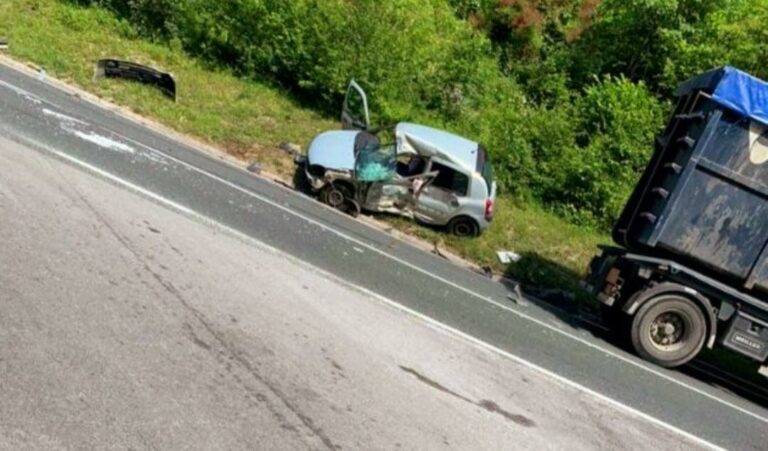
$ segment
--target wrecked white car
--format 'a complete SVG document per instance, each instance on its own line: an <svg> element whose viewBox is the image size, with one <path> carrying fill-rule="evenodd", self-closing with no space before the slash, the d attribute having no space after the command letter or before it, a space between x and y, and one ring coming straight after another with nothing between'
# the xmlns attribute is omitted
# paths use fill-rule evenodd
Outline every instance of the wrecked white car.
<svg viewBox="0 0 768 451"><path fill-rule="evenodd" d="M476 142L441 130L409 123L400 123L386 132L392 142L382 142L377 131L371 131L366 93L352 80L344 105L342 116L343 130L325 132L314 138L307 151L304 168L312 190L319 194L320 200L338 209L355 214L362 210L395 214L412 218L427 224L447 227L449 232L459 236L476 236L489 226L493 216L496 188L491 164L486 151Z"/></svg>

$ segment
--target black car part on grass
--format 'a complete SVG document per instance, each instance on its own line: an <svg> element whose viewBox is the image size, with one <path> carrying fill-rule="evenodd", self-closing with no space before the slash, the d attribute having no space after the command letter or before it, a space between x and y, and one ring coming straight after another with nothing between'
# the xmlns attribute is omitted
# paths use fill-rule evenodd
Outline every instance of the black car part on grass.
<svg viewBox="0 0 768 451"><path fill-rule="evenodd" d="M172 75L157 70L153 68L136 63L111 59L101 59L97 65L96 76L115 77L128 79L155 86L164 94L172 99L176 100L176 82Z"/></svg>

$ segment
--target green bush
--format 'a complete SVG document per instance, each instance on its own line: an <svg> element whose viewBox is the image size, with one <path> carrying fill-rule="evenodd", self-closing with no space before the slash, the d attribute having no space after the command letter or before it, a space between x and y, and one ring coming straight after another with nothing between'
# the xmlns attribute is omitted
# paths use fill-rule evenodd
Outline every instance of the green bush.
<svg viewBox="0 0 768 451"><path fill-rule="evenodd" d="M502 192L536 199L578 221L609 226L617 216L652 151L653 135L660 129L668 104L664 99L680 81L716 64L732 63L766 76L760 59L768 48L764 24L768 18L768 0L388 0L69 0L109 7L143 34L177 46L213 64L228 66L241 75L275 82L310 104L336 115L349 78L356 78L368 91L374 116L379 124L411 119L451 130L482 141L493 155Z"/></svg>
<svg viewBox="0 0 768 451"><path fill-rule="evenodd" d="M644 84L635 84L623 77L606 79L587 88L576 104L576 115L581 123L578 127L580 131L579 146L568 165L567 191L560 194L572 204L574 211L589 215L607 227L619 214L652 153L654 136L662 129L667 107L660 103Z"/></svg>
<svg viewBox="0 0 768 451"><path fill-rule="evenodd" d="M728 7L719 9L705 17L696 27L692 27L673 33L669 33L668 37L675 56L665 62L663 77L665 85L671 89L694 74L722 65L733 65L764 79L768 77L768 67L765 63L765 56L768 52L768 32L766 28L768 21L768 0L741 0L727 2Z"/></svg>
<svg viewBox="0 0 768 451"><path fill-rule="evenodd" d="M414 116L428 109L455 116L460 110L471 107L482 96L489 77L497 76L495 55L486 39L476 35L468 24L456 18L451 8L442 0L392 0L385 2L370 0L247 0L135 0L128 2L116 0L101 0L147 33L159 38L177 39L187 51L214 62L227 65L247 76L269 77L311 99L324 108L336 110L350 77L363 81L377 110L385 119Z"/></svg>

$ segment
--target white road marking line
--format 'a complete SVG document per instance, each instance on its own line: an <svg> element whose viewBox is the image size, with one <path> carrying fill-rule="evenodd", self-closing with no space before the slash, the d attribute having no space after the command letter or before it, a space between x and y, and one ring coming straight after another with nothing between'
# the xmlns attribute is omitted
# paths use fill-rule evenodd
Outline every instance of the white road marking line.
<svg viewBox="0 0 768 451"><path fill-rule="evenodd" d="M686 388L710 399L754 418L768 425L768 418L725 400L703 390L685 383L642 363L612 351L571 333L560 326L551 324L520 311L514 309L491 298L475 292L454 282L432 273L407 261L386 252L355 237L349 235L293 210L284 205L278 203L216 175L113 131L118 136L146 149L163 155L168 159L241 192L260 201L336 235L355 244L392 260L471 296L491 304L503 310L567 337L594 349L675 384Z"/></svg>
<svg viewBox="0 0 768 451"><path fill-rule="evenodd" d="M134 154L135 150L130 146L94 132L90 130L88 133L74 129L72 125L77 125L93 128L92 124L59 112L43 107L41 110L44 115L55 117L61 121L59 125L62 130L79 138L103 148L115 151ZM36 105L49 105L61 110L62 108L50 102L44 100L13 84L0 80L0 86L4 87L14 92L30 101ZM166 165L165 154L149 147L150 153L140 153L139 155L151 161L159 164ZM125 138L121 135L104 128L96 126L112 134Z"/></svg>
<svg viewBox="0 0 768 451"><path fill-rule="evenodd" d="M92 132L87 133L76 130L68 130L64 129L81 139L92 143L100 147L111 150L133 154L135 153L135 149L128 145L114 140L108 137Z"/></svg>
<svg viewBox="0 0 768 451"><path fill-rule="evenodd" d="M38 105L43 103L43 100L29 92L12 84L6 82L0 79L0 85L10 90L23 97L29 101Z"/></svg>
<svg viewBox="0 0 768 451"><path fill-rule="evenodd" d="M274 254L288 259L297 265L328 278L342 285L353 288L396 309L415 317L444 332L451 334L477 346L514 361L568 386L581 391L619 409L641 418L664 429L680 435L697 444L716 450L725 450L712 443L640 411L617 400L613 399L529 361L482 341L463 332L409 308L363 287L349 283L335 275L315 266L311 265L283 252L278 249L203 215L189 208L103 170L44 144L35 142L33 143L46 151L83 168L101 177L151 199L173 210L186 215L195 220L226 232L256 247L267 250Z"/></svg>
<svg viewBox="0 0 768 451"><path fill-rule="evenodd" d="M45 115L51 116L66 122L74 123L86 126L90 125L90 124L70 116L51 110L47 108L43 108L42 111Z"/></svg>

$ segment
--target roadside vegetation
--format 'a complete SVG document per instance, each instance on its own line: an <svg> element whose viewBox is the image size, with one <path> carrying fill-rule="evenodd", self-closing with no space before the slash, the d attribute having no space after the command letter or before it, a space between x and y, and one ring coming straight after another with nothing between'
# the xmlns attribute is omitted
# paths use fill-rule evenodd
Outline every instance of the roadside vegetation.
<svg viewBox="0 0 768 451"><path fill-rule="evenodd" d="M330 99L324 108L297 89L288 89L268 76L244 76L233 68L190 56L177 41L154 41L143 36L135 25L104 8L84 6L67 1L51 0L13 0L0 3L0 36L9 37L11 56L43 69L52 76L62 79L179 131L219 147L245 162L256 160L269 172L289 181L293 171L292 159L278 147L283 141L304 145L318 132L339 127L338 115L340 106ZM536 202L505 194L499 200L496 222L486 235L474 240L459 240L435 231L416 226L410 222L392 219L392 224L403 230L452 250L484 266L489 266L538 286L556 286L576 290L580 275L598 243L609 241L607 235L594 227L574 225ZM178 101L172 103L158 91L124 81L93 78L95 62L104 57L124 58L155 66L174 73L178 82ZM494 252L501 249L515 250L526 258L518 264L507 268L498 262ZM428 123L442 125L441 121L427 119Z"/></svg>
<svg viewBox="0 0 768 451"><path fill-rule="evenodd" d="M0 3L0 34L11 39L10 55L43 67L46 71L173 128L205 140L246 161L258 160L271 172L288 178L292 169L290 158L276 147L282 142L305 144L319 131L337 127L339 109L348 78L354 77L364 85L371 98L375 121L381 125L407 119L444 128L482 141L492 154L502 192L495 224L483 238L462 241L395 219L393 224L451 248L465 256L534 285L574 288L598 242L609 242L608 231L651 153L653 138L663 124L674 87L689 75L721 64L730 63L761 76L768 75L758 59L768 52L768 36L763 29L768 17L768 0L393 0L384 2L373 0L10 0ZM92 79L95 60L104 57L129 59L173 72L179 81L179 99L175 104L144 86L118 81ZM496 250L514 250L524 258L506 269L495 259Z"/></svg>

